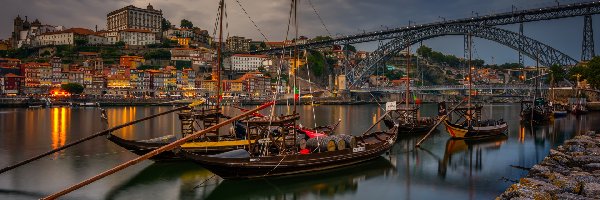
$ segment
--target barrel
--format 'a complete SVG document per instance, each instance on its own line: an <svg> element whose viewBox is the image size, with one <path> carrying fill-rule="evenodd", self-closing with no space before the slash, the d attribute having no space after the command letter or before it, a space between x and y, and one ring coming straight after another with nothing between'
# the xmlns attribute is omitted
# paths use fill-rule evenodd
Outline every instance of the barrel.
<svg viewBox="0 0 600 200"><path fill-rule="evenodd" d="M336 149L336 144L334 139L328 136L324 136L326 137L317 137L311 138L306 141L306 144L308 148L312 152L320 152L335 151Z"/></svg>
<svg viewBox="0 0 600 200"><path fill-rule="evenodd" d="M306 149L306 139L302 136L298 135L296 138L295 144L301 149ZM294 144L293 136L289 135L284 138L286 138L285 141L286 146L293 146Z"/></svg>
<svg viewBox="0 0 600 200"><path fill-rule="evenodd" d="M346 143L343 137L341 137L337 135L332 135L334 136L329 136L335 141L336 147L336 149L339 150L344 150L346 147Z"/></svg>
<svg viewBox="0 0 600 200"><path fill-rule="evenodd" d="M357 146L357 144L355 136L343 134L337 136L341 138L345 141L345 143L346 147L351 148L356 148Z"/></svg>

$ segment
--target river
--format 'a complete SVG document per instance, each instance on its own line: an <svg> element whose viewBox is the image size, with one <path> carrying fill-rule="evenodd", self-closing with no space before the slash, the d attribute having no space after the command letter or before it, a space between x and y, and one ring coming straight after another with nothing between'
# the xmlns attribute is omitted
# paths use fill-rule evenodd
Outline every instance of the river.
<svg viewBox="0 0 600 200"><path fill-rule="evenodd" d="M157 163L146 161L91 184L66 196L66 199L379 199L492 199L528 172L518 167L530 167L542 160L550 150L583 131L600 129L600 113L592 113L582 116L570 116L554 120L550 125L528 128L519 124L519 104L496 104L483 107L483 117L503 118L509 125L508 138L475 143L450 140L441 124L439 131L423 143L421 148L415 150L414 145L419 137L400 138L390 153L374 161L340 169L302 176L240 181L225 181L193 163L183 162ZM106 107L109 126L101 121L99 108L45 108L41 109L5 108L0 109L0 166L4 167L92 134L108 127L168 110L173 107ZM136 157L131 153L110 142L104 137L99 137L0 175L0 199L37 199L63 189ZM331 124L341 119L337 132L359 134L370 126L384 113L377 105L320 105L316 106L300 106L298 110L302 117L299 123L309 127ZM177 114L168 114L113 133L127 139L146 139L181 132ZM436 115L436 104L425 104L422 109L422 116ZM277 113L288 112L291 108L277 105ZM240 111L226 106L225 112L232 115Z"/></svg>

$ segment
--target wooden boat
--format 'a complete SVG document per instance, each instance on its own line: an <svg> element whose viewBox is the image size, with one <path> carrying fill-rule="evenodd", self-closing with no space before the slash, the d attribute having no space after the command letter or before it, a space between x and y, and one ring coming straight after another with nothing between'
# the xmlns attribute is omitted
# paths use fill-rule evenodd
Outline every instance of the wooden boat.
<svg viewBox="0 0 600 200"><path fill-rule="evenodd" d="M489 120L481 121L481 112L482 106L468 106L456 108L452 113L445 113L446 107L445 102L440 102L440 115L448 114L450 117L445 118L443 122L449 135L454 139L478 139L497 136L504 136L509 125L501 119L499 120ZM460 117L454 122L452 122L452 115L457 115Z"/></svg>
<svg viewBox="0 0 600 200"><path fill-rule="evenodd" d="M338 147L330 148L329 143L321 144L329 146L327 151L323 151L319 148L304 147L300 144L295 143L296 133L281 127L285 124L293 123L293 119L283 116L271 121L246 121L249 125L248 133L252 132L249 127L255 127L259 134L268 136L252 144L250 150L237 150L210 156L196 154L188 151L182 150L180 154L225 179L245 179L292 175L315 172L347 166L368 161L376 158L391 148L397 139L397 125L387 131L369 132L370 129L361 135L356 137L356 146L341 149ZM264 132L267 123L272 127L279 127L277 135L268 131ZM290 135L293 141L287 141ZM279 138L284 138L285 143ZM378 123L384 119L381 118Z"/></svg>
<svg viewBox="0 0 600 200"><path fill-rule="evenodd" d="M182 132L181 137L177 135L170 135L144 140L137 141L124 139L113 134L112 133L107 135L108 140L138 155L143 155L168 144L196 131L193 124L197 122L197 124L203 124L203 128L211 126L219 118L229 118L223 115L215 109L202 109L200 110L189 110L178 113L181 120ZM181 148L200 154L216 154L237 149L243 149L248 147L248 140L236 137L235 132L228 135L219 135L217 131L213 133L182 145ZM160 154L150 158L156 161L182 160L182 158L171 152L164 152Z"/></svg>
<svg viewBox="0 0 600 200"><path fill-rule="evenodd" d="M582 115L587 113L588 111L586 106L587 104L587 102L585 98L569 98L569 108L571 113L577 115Z"/></svg>
<svg viewBox="0 0 600 200"><path fill-rule="evenodd" d="M502 120L491 120L481 121L481 112L482 106L475 105L471 103L472 89L472 71L473 67L471 67L471 53L472 37L469 33L468 37L469 57L468 67L469 65L469 71L468 78L469 83L468 98L467 96L468 104L464 107L459 107L454 109L448 113L445 102L439 103L439 115L443 116L447 115L449 117L445 117L443 122L449 135L453 139L474 139L500 136L504 135L508 127L507 123ZM458 115L458 117L453 123L452 121L453 115Z"/></svg>
<svg viewBox="0 0 600 200"><path fill-rule="evenodd" d="M433 118L427 117L420 117L419 108L420 100L415 97L412 105L410 99L411 94L410 87L410 63L411 65L410 53L408 53L408 57L406 65L406 84L405 96L404 101L404 105L399 105L394 111L393 115L399 125L398 132L399 136L418 135L426 133L434 127L437 120ZM406 51L410 52L410 48Z"/></svg>
<svg viewBox="0 0 600 200"><path fill-rule="evenodd" d="M419 117L419 107L416 106L412 107L411 106L407 107L399 107L395 112L396 120L399 124L398 131L399 136L417 135L424 134L431 130L435 125L436 119L429 117ZM387 127L391 128L390 126Z"/></svg>
<svg viewBox="0 0 600 200"><path fill-rule="evenodd" d="M313 173L302 176L295 176L277 177L261 179L239 180L225 180L218 184L215 188L205 199L247 199L251 197L256 197L264 199L285 199L290 196L305 197L309 194L317 195L329 194L334 191L337 195L341 195L356 192L361 184L356 180L366 181L377 178L395 171L394 165L388 160L381 156L372 161L333 170L322 171L321 173ZM273 192L278 190L277 194L264 196Z"/></svg>
<svg viewBox="0 0 600 200"><path fill-rule="evenodd" d="M543 124L549 122L551 117L553 114L551 108L545 98L536 98L535 101L521 101L521 110L520 114L522 122L526 123L539 124Z"/></svg>
<svg viewBox="0 0 600 200"><path fill-rule="evenodd" d="M562 117L566 117L568 115L568 111L566 110L566 106L561 104L553 104L552 106L551 104L553 116L556 118Z"/></svg>

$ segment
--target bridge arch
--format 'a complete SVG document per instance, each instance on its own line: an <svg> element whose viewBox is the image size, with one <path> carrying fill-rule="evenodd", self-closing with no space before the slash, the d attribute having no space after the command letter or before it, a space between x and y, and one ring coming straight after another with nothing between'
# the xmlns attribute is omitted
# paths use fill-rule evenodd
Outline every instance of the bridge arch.
<svg viewBox="0 0 600 200"><path fill-rule="evenodd" d="M490 40L521 52L526 56L535 59L537 54L540 64L547 66L558 64L564 66L572 66L578 63L577 60L563 53L558 50L529 37L523 36L518 33L498 28L471 24L442 24L444 25L432 26L405 32L401 35L380 47L369 55L370 56L362 61L346 74L350 88L359 87L364 83L367 76L373 73L374 67L379 63L385 62L399 51L406 48L409 45L413 45L422 41L437 37L451 35L467 35L469 32L474 37Z"/></svg>

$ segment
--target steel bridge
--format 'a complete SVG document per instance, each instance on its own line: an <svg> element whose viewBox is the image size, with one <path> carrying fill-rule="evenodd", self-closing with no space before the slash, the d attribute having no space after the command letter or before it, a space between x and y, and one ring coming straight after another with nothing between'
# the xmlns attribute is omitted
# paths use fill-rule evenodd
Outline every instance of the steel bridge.
<svg viewBox="0 0 600 200"><path fill-rule="evenodd" d="M348 82L348 88L360 88L364 86L365 80L374 70L374 66L380 63L384 63L399 51L418 42L443 35L465 35L471 32L473 36L497 42L518 51L520 63L522 60L522 54L534 59L539 59L541 64L548 66L554 64L569 66L575 65L578 61L555 49L536 40L523 36L523 23L528 22L557 19L580 16L584 16L584 28L581 60L590 60L595 54L594 49L592 24L591 15L600 14L600 1L570 4L541 8L508 12L454 20L446 20L433 23L401 27L397 28L339 37L331 39L298 45L300 49L315 49L335 45L346 45L373 41L392 40L386 44L382 45L366 59L356 66L349 67L345 71ZM294 45L287 47L256 51L252 53L276 54L293 49ZM504 30L493 26L503 25L520 24L519 33Z"/></svg>
<svg viewBox="0 0 600 200"><path fill-rule="evenodd" d="M490 27L493 26L513 24L518 24L528 22L548 20L581 16L588 16L600 14L600 1L580 3L525 10L517 10L510 12L453 20L446 20L438 22L417 25L407 26L384 30L368 32L360 34L343 36L327 40L306 43L297 46L302 49L314 49L336 45L343 45L368 42L392 39L404 36L406 32L431 27L454 24L471 24ZM276 48L254 51L251 53L259 53L274 54L281 53L284 49L287 51L292 50L295 46L287 46L289 47ZM591 26L591 19L586 18L585 23ZM593 53L593 43L585 45L591 45L590 53ZM591 27L590 29L585 31L591 31Z"/></svg>
<svg viewBox="0 0 600 200"><path fill-rule="evenodd" d="M533 90L536 88L530 84L512 84L508 85L504 84L495 84L493 85L473 85L471 90ZM411 86L410 89L412 91L437 91L460 90L467 90L469 89L468 85L435 85L433 86ZM351 92L375 92L373 91L382 92L389 92L393 93L398 92L405 92L405 86L401 86L399 87L389 87L367 88L363 88L359 89L351 90ZM551 88L547 85L543 85L537 88L541 90L547 90ZM554 88L558 90L561 89L572 89L572 87L566 87L562 88Z"/></svg>

